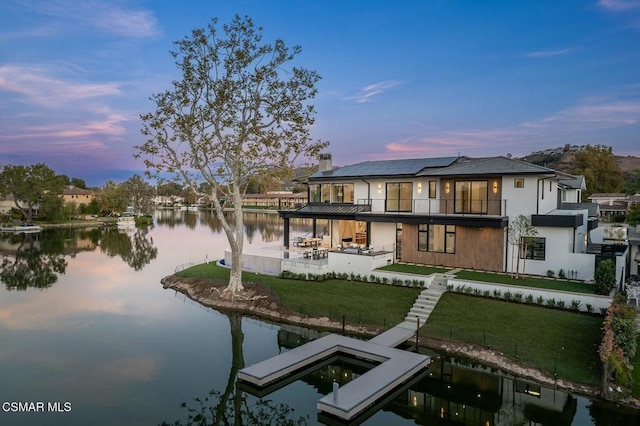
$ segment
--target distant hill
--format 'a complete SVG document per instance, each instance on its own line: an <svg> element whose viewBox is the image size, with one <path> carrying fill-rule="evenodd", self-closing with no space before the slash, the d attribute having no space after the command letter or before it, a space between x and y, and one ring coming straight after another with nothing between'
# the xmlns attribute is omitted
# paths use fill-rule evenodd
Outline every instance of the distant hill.
<svg viewBox="0 0 640 426"><path fill-rule="evenodd" d="M560 171L568 173L572 173L574 166L574 161L575 151L568 151L564 152L561 148L554 150L547 150L543 152L532 153L524 157L519 158L520 160L547 167ZM640 169L640 157L632 156L619 156L614 154L617 163L625 176L630 176Z"/></svg>

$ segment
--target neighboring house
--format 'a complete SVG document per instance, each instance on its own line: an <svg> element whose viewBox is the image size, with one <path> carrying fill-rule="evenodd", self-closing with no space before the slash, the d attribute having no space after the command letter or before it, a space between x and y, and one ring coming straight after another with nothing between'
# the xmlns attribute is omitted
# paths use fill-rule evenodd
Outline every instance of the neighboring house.
<svg viewBox="0 0 640 426"><path fill-rule="evenodd" d="M623 193L594 193L588 198L593 202L599 204L600 207L601 217L605 218L609 218L617 216L622 216L626 215L628 208L628 204L627 195Z"/></svg>
<svg viewBox="0 0 640 426"><path fill-rule="evenodd" d="M630 210L630 208L640 204L640 193L637 193L632 196L629 196L627 200L628 207Z"/></svg>
<svg viewBox="0 0 640 426"><path fill-rule="evenodd" d="M15 206L14 200L12 194L9 194L5 197L0 196L0 214L8 214Z"/></svg>
<svg viewBox="0 0 640 426"><path fill-rule="evenodd" d="M307 193L295 193L284 191L276 192L268 192L265 194L245 194L242 198L242 203L243 207L253 207L251 206L283 209L289 209L298 208L307 203Z"/></svg>
<svg viewBox="0 0 640 426"><path fill-rule="evenodd" d="M94 191L80 188L73 186L67 186L63 191L62 196L65 203L78 205L83 204L90 204L92 200L96 199L96 195Z"/></svg>
<svg viewBox="0 0 640 426"><path fill-rule="evenodd" d="M441 157L405 160L369 161L334 169L325 158L319 172L309 177L308 204L298 210L279 212L285 221L285 245L289 246L289 220L293 218L308 218L314 220L314 237L328 235L323 240L333 248L355 245L376 250L392 250L397 261L457 268L502 272L510 272L518 250L509 244L508 227L511 221L520 215L526 216L539 234L530 240L526 252L518 253L525 261L525 273L545 275L549 269L557 273L562 268L569 276L589 280L594 278L595 254L588 252L591 230L597 227L597 207L588 203L578 203L584 186L584 178L559 173L548 168L504 157L479 158L457 157Z"/></svg>

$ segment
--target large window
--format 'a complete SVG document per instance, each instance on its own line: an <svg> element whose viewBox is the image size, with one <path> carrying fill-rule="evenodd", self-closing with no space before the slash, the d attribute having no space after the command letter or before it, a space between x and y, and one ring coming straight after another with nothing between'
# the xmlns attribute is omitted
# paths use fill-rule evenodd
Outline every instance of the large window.
<svg viewBox="0 0 640 426"><path fill-rule="evenodd" d="M488 181L455 181L455 213L487 213L488 187Z"/></svg>
<svg viewBox="0 0 640 426"><path fill-rule="evenodd" d="M409 183L386 183L386 211L391 212L412 212L412 196L413 192L412 183L408 182Z"/></svg>
<svg viewBox="0 0 640 426"><path fill-rule="evenodd" d="M418 224L418 251L423 251L445 253L455 253L455 225L425 224Z"/></svg>
<svg viewBox="0 0 640 426"><path fill-rule="evenodd" d="M311 203L330 202L330 194L331 184L309 184L308 189L309 187L309 202Z"/></svg>
<svg viewBox="0 0 640 426"><path fill-rule="evenodd" d="M353 203L354 199L354 185L351 183L347 184L333 184L332 199L332 203Z"/></svg>
<svg viewBox="0 0 640 426"><path fill-rule="evenodd" d="M437 186L437 182L435 181L429 181L429 195L428 193L429 198L436 198L437 195L436 190Z"/></svg>
<svg viewBox="0 0 640 426"><path fill-rule="evenodd" d="M309 203L319 203L321 199L320 186L319 184L311 184L308 186L309 194Z"/></svg>
<svg viewBox="0 0 640 426"><path fill-rule="evenodd" d="M520 247L520 258L526 259L539 260L545 260L546 239L541 237L522 237Z"/></svg>

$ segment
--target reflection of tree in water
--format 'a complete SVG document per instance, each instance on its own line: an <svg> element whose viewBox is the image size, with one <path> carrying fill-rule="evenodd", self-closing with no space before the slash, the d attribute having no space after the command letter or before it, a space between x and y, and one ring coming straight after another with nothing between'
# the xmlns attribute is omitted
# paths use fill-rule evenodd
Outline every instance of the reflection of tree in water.
<svg viewBox="0 0 640 426"><path fill-rule="evenodd" d="M123 233L116 229L105 229L101 235L99 244L101 251L111 257L119 256L131 267L138 271L155 259L157 255L157 249L153 244L153 239L147 235L149 229L145 228L137 228L135 232L130 238L129 234Z"/></svg>
<svg viewBox="0 0 640 426"><path fill-rule="evenodd" d="M308 417L300 417L296 419L289 419L294 410L285 404L275 404L268 400L257 400L252 406L244 393L239 390L237 382L237 372L244 367L243 345L244 337L242 329L242 316L235 314L228 314L232 340L232 363L226 387L223 393L214 390L210 391L208 396L203 399L195 398L195 407L189 407L185 402L181 405L188 410L186 422L177 421L172 425L200 425L198 426L227 424L244 425L306 425ZM163 421L162 425L171 425Z"/></svg>
<svg viewBox="0 0 640 426"><path fill-rule="evenodd" d="M0 281L4 282L8 290L25 290L30 287L37 288L48 288L57 281L59 274L65 274L67 263L62 252L64 242L54 238L40 238L40 234L24 234L22 235L12 235L4 240L17 247L13 255L3 255L0 276Z"/></svg>

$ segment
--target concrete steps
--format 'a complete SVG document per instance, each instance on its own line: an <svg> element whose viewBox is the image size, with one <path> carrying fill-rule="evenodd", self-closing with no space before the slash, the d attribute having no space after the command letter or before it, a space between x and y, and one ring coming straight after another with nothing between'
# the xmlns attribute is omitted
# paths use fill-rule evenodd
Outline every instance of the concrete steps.
<svg viewBox="0 0 640 426"><path fill-rule="evenodd" d="M429 287L421 292L414 304L405 318L405 323L411 324L414 328L418 320L420 321L420 326L424 325L438 302L441 296L446 290L448 276L445 274L439 274L438 273Z"/></svg>

